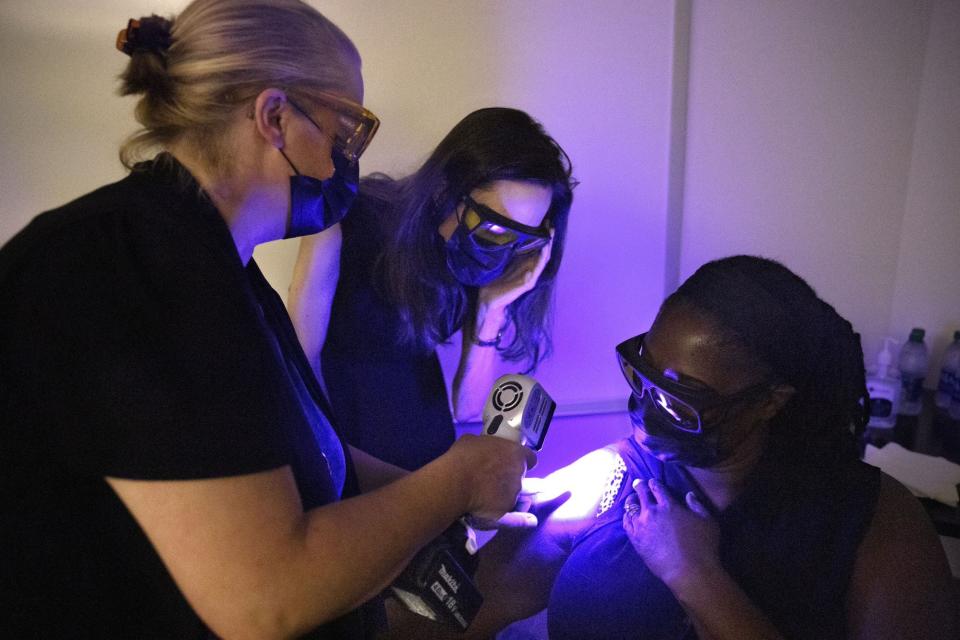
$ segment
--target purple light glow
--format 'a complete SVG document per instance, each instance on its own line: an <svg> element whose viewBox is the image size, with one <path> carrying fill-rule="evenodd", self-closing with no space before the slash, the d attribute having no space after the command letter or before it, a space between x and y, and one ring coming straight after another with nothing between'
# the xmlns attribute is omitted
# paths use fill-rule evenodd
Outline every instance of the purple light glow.
<svg viewBox="0 0 960 640"><path fill-rule="evenodd" d="M614 451L605 448L590 452L569 465L551 473L544 478L527 478L524 482L524 492L536 491L534 498L534 505L550 502L568 491L571 496L557 508L548 518L549 523L560 526L571 525L592 519L596 516L599 505L613 478L619 457Z"/></svg>

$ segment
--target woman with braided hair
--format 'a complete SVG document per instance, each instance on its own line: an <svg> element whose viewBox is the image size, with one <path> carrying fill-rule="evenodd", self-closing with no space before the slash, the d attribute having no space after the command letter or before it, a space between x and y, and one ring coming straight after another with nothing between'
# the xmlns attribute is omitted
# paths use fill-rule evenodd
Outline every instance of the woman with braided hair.
<svg viewBox="0 0 960 640"><path fill-rule="evenodd" d="M526 617L547 606L550 640L639 638L740 640L758 638L954 639L958 628L945 554L920 504L896 481L857 459L857 438L866 424L866 397L860 339L850 326L799 277L778 262L751 256L737 256L706 263L664 302L650 330L617 346L619 363L633 392L629 404L634 436L586 456L547 478L538 511L542 524L533 532L500 532L482 551L478 579L487 601L471 632L480 638L510 621Z"/></svg>
<svg viewBox="0 0 960 640"><path fill-rule="evenodd" d="M359 158L377 129L378 119L364 107L359 52L344 32L301 0L194 0L172 21L155 16L129 21L116 43L129 58L120 93L139 97L135 113L142 127L120 150L130 175L37 218L0 250L0 520L3 524L0 636L14 638L338 638L372 637L381 610L368 604L393 581L415 553L466 512L496 518L514 506L522 475L535 458L526 448L499 438L463 437L425 467L407 475L344 445L284 306L251 257L258 243L321 232L341 221L356 194Z"/></svg>

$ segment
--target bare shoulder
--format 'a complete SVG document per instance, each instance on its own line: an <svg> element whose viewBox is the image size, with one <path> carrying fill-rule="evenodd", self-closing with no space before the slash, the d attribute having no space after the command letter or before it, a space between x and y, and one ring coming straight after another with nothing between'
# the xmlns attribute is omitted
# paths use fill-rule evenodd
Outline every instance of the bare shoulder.
<svg viewBox="0 0 960 640"><path fill-rule="evenodd" d="M596 520L596 513L610 479L614 476L620 459L613 446L590 452L568 465L542 478L526 478L523 489L532 497L531 511L537 514L540 524L534 529L500 530L482 550L477 579L486 598L481 613L471 628L472 637L488 637L511 622L534 614L547 606L553 583L570 552L576 535L590 527ZM421 637L417 633L402 637Z"/></svg>
<svg viewBox="0 0 960 640"><path fill-rule="evenodd" d="M955 637L958 622L952 581L945 554L931 522L919 501L901 483L882 473L877 506L871 523L859 548L847 600L848 618L852 638L938 638Z"/></svg>
<svg viewBox="0 0 960 640"><path fill-rule="evenodd" d="M539 515L543 524L562 547L578 533L592 524L605 499L615 494L623 475L623 461L612 445L591 452L542 479L537 504L560 504L548 513Z"/></svg>

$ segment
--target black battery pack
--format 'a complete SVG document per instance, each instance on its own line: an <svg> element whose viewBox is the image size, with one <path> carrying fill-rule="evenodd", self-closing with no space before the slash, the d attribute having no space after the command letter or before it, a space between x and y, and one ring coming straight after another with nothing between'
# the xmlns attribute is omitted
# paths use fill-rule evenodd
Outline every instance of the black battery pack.
<svg viewBox="0 0 960 640"><path fill-rule="evenodd" d="M469 554L466 549L467 534L465 526L458 521L419 552L390 588L395 596L411 611L435 621L464 630L468 628L480 609L484 599L472 579L477 567L477 556Z"/></svg>

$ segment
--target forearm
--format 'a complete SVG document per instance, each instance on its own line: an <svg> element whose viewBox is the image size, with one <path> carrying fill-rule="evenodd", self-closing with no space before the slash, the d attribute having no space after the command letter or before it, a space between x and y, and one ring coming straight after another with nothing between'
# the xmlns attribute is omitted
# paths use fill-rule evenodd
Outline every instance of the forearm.
<svg viewBox="0 0 960 640"><path fill-rule="evenodd" d="M407 470L384 461L361 450L349 445L350 454L353 460L359 482L361 492L367 493L397 480L409 474Z"/></svg>
<svg viewBox="0 0 960 640"><path fill-rule="evenodd" d="M669 581L668 585L694 623L699 637L715 640L784 640L781 634L726 572L719 568L713 571Z"/></svg>
<svg viewBox="0 0 960 640"><path fill-rule="evenodd" d="M502 530L479 550L480 559L476 582L485 600L477 617L465 634L434 623L396 607L391 612L391 628L389 638L435 640L488 638L513 622L531 616L546 607L556 578L572 550L573 541L594 525L596 509L608 484L608 478L619 458L611 449L601 449L590 453L541 481L541 491L530 510L539 518L539 526L532 530Z"/></svg>
<svg viewBox="0 0 960 640"><path fill-rule="evenodd" d="M548 523L533 531L501 531L486 545L480 550L481 555L476 581L485 599L480 612L468 631L467 638L476 639L492 637L498 632L513 622L532 616L546 608L555 579L568 555L553 539L549 530L552 525Z"/></svg>
<svg viewBox="0 0 960 640"><path fill-rule="evenodd" d="M287 467L239 476L183 481L153 481L106 478L145 532L189 603L216 635L233 638L281 638L295 636L351 610L383 589L421 546L441 532L458 516L471 509L458 458L447 455L415 473L371 494L322 506L304 513L291 468Z"/></svg>
<svg viewBox="0 0 960 640"><path fill-rule="evenodd" d="M319 377L320 373L319 357L324 344L339 274L340 248L340 229L336 226L320 234L302 238L288 293L288 310L300 343L311 365Z"/></svg>
<svg viewBox="0 0 960 640"><path fill-rule="evenodd" d="M481 305L473 322L464 327L462 341L461 356L453 383L453 402L454 416L457 421L464 421L479 417L486 396L494 380L499 357L497 349L492 346L481 346L475 343L476 339L488 342L496 340L497 336L505 322L505 309L490 309Z"/></svg>
<svg viewBox="0 0 960 640"><path fill-rule="evenodd" d="M550 537L550 533L541 527L533 531L501 531L480 550L480 563L475 580L484 600L482 607L468 629L464 631L434 622L410 612L400 605L388 606L390 629L387 638L401 640L416 638L424 640L479 640L491 638L510 624L535 614L546 607L554 580L567 555Z"/></svg>
<svg viewBox="0 0 960 640"><path fill-rule="evenodd" d="M390 583L418 550L466 512L496 518L514 502L525 466L535 463L531 452L504 439L463 436L450 451L423 468L373 492L304 512L296 480L289 466L244 475L190 480L164 481L105 478L140 525L192 607L217 635L233 638L270 638L295 636L347 612L381 591Z"/></svg>
<svg viewBox="0 0 960 640"><path fill-rule="evenodd" d="M408 563L415 552L438 535L467 509L463 488L449 484L451 478L457 478L455 471L445 468L450 462L442 457L418 471L370 493L319 508L307 513L298 535L300 558L288 568L287 581L293 584L299 583L288 604L292 612L311 612L297 626L306 630L355 608L387 587ZM328 594L327 603L319 603L318 594Z"/></svg>

